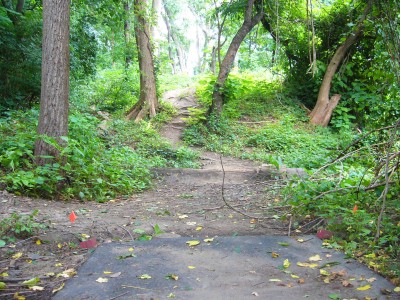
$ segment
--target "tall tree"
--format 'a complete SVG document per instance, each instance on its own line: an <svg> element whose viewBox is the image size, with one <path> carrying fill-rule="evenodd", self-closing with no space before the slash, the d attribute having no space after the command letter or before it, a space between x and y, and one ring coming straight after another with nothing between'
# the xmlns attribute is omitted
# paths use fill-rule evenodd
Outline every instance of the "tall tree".
<svg viewBox="0 0 400 300"><path fill-rule="evenodd" d="M38 130L38 134L55 138L59 145L64 145L60 137L68 135L69 83L69 40L70 30L69 26L70 22L70 1L60 0L43 0L43 27L42 50L42 76L40 108ZM48 156L58 157L59 150L42 139L36 141L35 150L35 154L38 164L44 164L49 161Z"/></svg>
<svg viewBox="0 0 400 300"><path fill-rule="evenodd" d="M218 76L215 84L213 93L212 98L212 104L209 110L208 114L214 113L218 116L221 114L224 100L224 87L237 53L242 42L248 33L260 22L264 15L264 10L262 9L255 14L254 15L255 7L255 3L259 0L248 0L246 6L244 17L244 21L238 31L235 35L227 51L225 56L220 65Z"/></svg>
<svg viewBox="0 0 400 300"><path fill-rule="evenodd" d="M138 52L138 57L140 73L140 96L138 101L129 111L127 115L127 119L135 119L135 122L142 120L148 113L151 118L155 116L158 106L158 102L156 90L156 82L153 58L149 23L147 20L147 11L149 7L147 0L134 0L135 27L135 33Z"/></svg>
<svg viewBox="0 0 400 300"><path fill-rule="evenodd" d="M324 77L320 87L316 104L309 116L312 124L327 126L330 120L333 111L339 101L341 96L337 94L333 95L330 100L329 96L332 80L340 64L351 47L353 45L359 40L363 33L364 23L372 7L372 0L369 0L358 22L346 39L336 50L330 62L324 75Z"/></svg>

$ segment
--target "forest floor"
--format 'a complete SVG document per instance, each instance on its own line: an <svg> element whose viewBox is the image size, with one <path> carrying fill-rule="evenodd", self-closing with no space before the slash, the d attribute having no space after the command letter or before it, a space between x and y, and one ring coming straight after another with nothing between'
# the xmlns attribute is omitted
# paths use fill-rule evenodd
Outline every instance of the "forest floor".
<svg viewBox="0 0 400 300"><path fill-rule="evenodd" d="M119 241L130 241L144 235L152 236L155 232L154 225L164 232L161 236L199 236L203 237L245 235L274 235L287 234L287 226L276 220L274 216L283 212L270 209L272 204L278 201L281 182L278 173L271 168L254 162L225 157L209 152L200 153L201 169L154 169L154 188L126 199L115 199L105 203L73 201L63 202L16 196L5 191L0 192L0 216L7 217L14 213L30 215L35 209L39 211L36 221L46 225L47 229L35 236L28 239L18 241L14 248L0 247L0 274L7 273L3 280L8 288L0 292L0 299L6 299L19 290L20 295L30 298L45 299L51 295L51 291L61 285L66 279L62 276L56 277L51 275L70 269L76 270L87 258L91 250L79 248L81 240L96 240L97 244ZM162 129L162 135L174 145L179 147L181 134L185 124L180 118L188 116L188 107L197 106L193 90L189 90L167 92L163 98L177 107L179 111L178 115ZM21 282L38 276L42 281L36 285L44 287L46 291L37 291L21 289ZM73 210L77 217L74 223L70 222L69 216ZM15 258L9 257L19 253L23 255Z"/></svg>
<svg viewBox="0 0 400 300"><path fill-rule="evenodd" d="M130 242L136 239L193 237L198 239L235 236L265 236L288 235L289 225L276 219L284 213L285 207L272 208L280 199L279 191L284 183L279 173L270 166L259 163L232 158L209 152L200 152L201 169L179 169L167 168L154 170L154 188L126 199L115 199L106 203L72 201L62 202L14 196L4 191L0 193L0 215L4 217L9 216L14 212L21 214L30 214L37 209L39 213L36 219L48 228L33 237L18 241L13 248L7 247L0 248L0 273L9 275L0 280L7 284L7 288L0 292L0 299L11 299L16 292L28 299L51 299L53 290L61 287L66 279L73 274L90 255L94 244L107 244L115 241ZM185 124L182 118L188 115L188 107L197 106L193 90L173 91L165 94L164 99L178 108L179 114L163 128L162 135L177 147L181 142L180 137ZM22 282L37 277L41 280L34 285L45 288L43 290L26 289ZM76 219L72 224L69 218L72 211L76 213ZM89 240L87 244L79 244L83 240Z"/></svg>

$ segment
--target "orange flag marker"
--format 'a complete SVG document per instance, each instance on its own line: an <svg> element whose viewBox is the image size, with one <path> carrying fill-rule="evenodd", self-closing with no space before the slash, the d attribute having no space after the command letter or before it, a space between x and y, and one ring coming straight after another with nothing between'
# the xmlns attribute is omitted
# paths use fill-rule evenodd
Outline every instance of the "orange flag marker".
<svg viewBox="0 0 400 300"><path fill-rule="evenodd" d="M71 223L75 223L73 222L75 221L77 217L75 213L74 212L73 210L69 216L69 220L70 218Z"/></svg>
<svg viewBox="0 0 400 300"><path fill-rule="evenodd" d="M353 209L353 213L356 213L358 209L358 208L357 204L355 204Z"/></svg>

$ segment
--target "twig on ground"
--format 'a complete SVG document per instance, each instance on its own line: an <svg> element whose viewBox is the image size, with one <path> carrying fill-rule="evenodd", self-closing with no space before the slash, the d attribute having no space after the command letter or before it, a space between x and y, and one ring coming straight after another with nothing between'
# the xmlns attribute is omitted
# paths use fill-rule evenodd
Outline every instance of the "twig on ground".
<svg viewBox="0 0 400 300"><path fill-rule="evenodd" d="M288 234L289 238L291 234L292 218L293 217L291 213L290 216L288 228Z"/></svg>
<svg viewBox="0 0 400 300"><path fill-rule="evenodd" d="M128 233L131 238L132 241L134 241L134 237L132 235L128 230L123 227L119 225L116 226L120 228L123 230Z"/></svg>
<svg viewBox="0 0 400 300"><path fill-rule="evenodd" d="M121 294L114 297L107 299L110 300L114 300L123 296L129 293L131 291L127 291L127 292Z"/></svg>

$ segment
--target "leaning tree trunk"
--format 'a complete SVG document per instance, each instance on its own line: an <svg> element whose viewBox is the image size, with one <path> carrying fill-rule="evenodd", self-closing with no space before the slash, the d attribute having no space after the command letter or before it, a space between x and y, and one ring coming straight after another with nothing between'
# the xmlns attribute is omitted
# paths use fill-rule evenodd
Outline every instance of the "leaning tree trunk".
<svg viewBox="0 0 400 300"><path fill-rule="evenodd" d="M327 126L330 120L333 111L340 99L340 95L334 94L330 100L329 97L331 83L339 65L352 45L356 43L362 35L364 22L372 6L372 1L369 1L363 12L357 25L339 48L335 52L328 66L319 90L317 101L313 110L310 114L310 123L323 126Z"/></svg>
<svg viewBox="0 0 400 300"><path fill-rule="evenodd" d="M69 32L70 2L62 0L43 0L43 26L42 49L42 71L40 108L38 128L38 134L48 136L54 138L60 146L64 146L65 142L61 140L61 136L68 136L69 82ZM51 161L50 157L59 157L59 150L42 139L38 139L35 145L35 156L39 165L43 165Z"/></svg>
<svg viewBox="0 0 400 300"><path fill-rule="evenodd" d="M152 51L152 47L150 37L150 30L148 22L146 21L144 12L147 6L147 0L135 0L134 3L135 17L136 15L135 30L136 41L138 52L138 57L140 73L140 96L138 101L130 110L127 115L127 119L135 119L135 122L142 120L148 113L151 118L155 116L158 106L158 102L156 90L156 82Z"/></svg>
<svg viewBox="0 0 400 300"><path fill-rule="evenodd" d="M242 42L248 33L259 23L262 18L264 14L263 9L259 12L252 18L253 7L256 0L248 0L246 8L245 17L244 21L242 25L234 37L231 43L225 56L220 65L218 77L216 82L214 86L214 91L212 97L212 104L208 112L209 115L213 113L218 116L222 113L222 109L224 100L224 92L223 90L231 68L233 64L238 50Z"/></svg>
<svg viewBox="0 0 400 300"><path fill-rule="evenodd" d="M132 59L130 48L130 35L131 37L130 28L130 8L129 1L125 1L123 4L124 8L124 31L125 51L125 69L128 69L131 63Z"/></svg>

